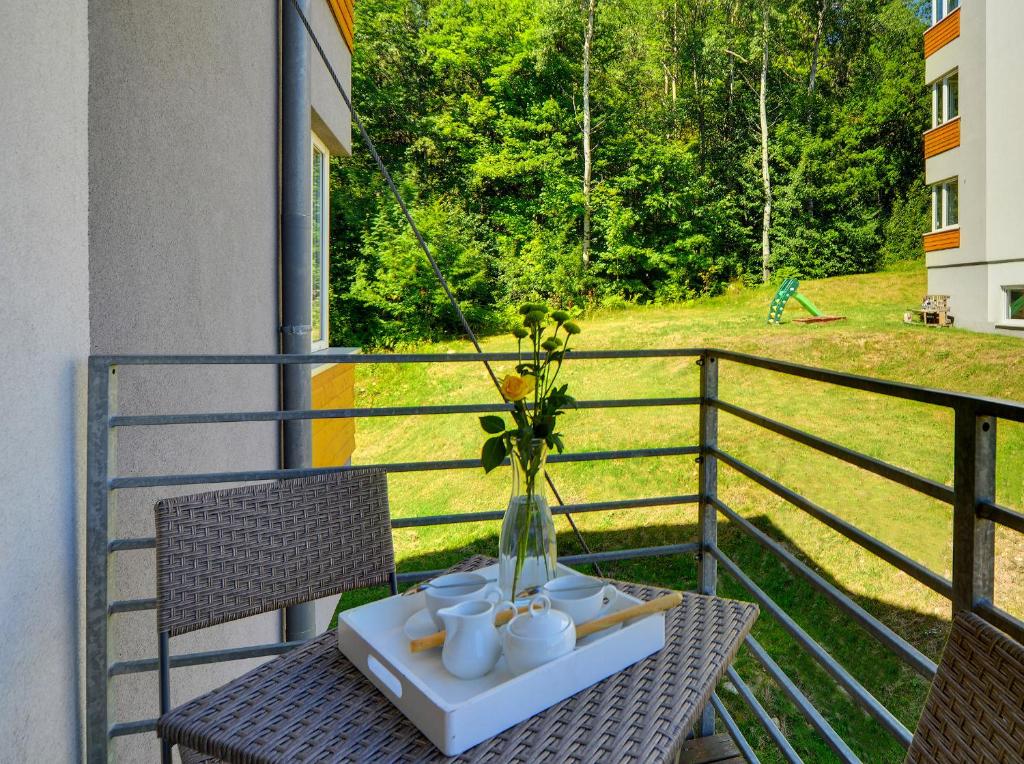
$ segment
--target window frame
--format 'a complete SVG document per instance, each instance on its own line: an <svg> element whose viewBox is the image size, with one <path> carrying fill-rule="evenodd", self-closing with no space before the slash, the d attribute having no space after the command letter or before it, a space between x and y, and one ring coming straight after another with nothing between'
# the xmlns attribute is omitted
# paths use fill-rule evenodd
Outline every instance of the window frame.
<svg viewBox="0 0 1024 764"><path fill-rule="evenodd" d="M958 68L950 71L931 83L932 93L931 103L932 109L932 121L931 125L933 129L948 123L960 117L959 106L959 75ZM957 82L957 107L956 114L950 116L950 90L949 83L954 77Z"/></svg>
<svg viewBox="0 0 1024 764"><path fill-rule="evenodd" d="M960 7L960 0L932 0L931 5L932 25L934 26Z"/></svg>
<svg viewBox="0 0 1024 764"><path fill-rule="evenodd" d="M1001 317L998 323L1015 326L1024 326L1024 318L1012 318L1010 314L1010 309L1012 305L1010 298L1013 290L1024 292L1024 284L1009 284L1001 286L1002 297L1002 304Z"/></svg>
<svg viewBox="0 0 1024 764"><path fill-rule="evenodd" d="M959 196L958 177L953 177L931 185L931 217L932 233L936 232L959 229ZM956 188L956 223L949 224L949 212L950 188ZM940 220L940 225L936 225L936 220Z"/></svg>
<svg viewBox="0 0 1024 764"><path fill-rule="evenodd" d="M311 171L310 190L310 235L311 273L310 290L311 350L315 352L326 349L330 346L329 327L329 267L330 253L329 249L330 233L330 152L324 143L315 133L311 133L310 152ZM314 245L315 227L313 196L314 186L313 161L318 151L322 157L322 175L320 193L321 214L320 291L320 316L321 338L317 340L312 339L313 313L313 275L312 260Z"/></svg>

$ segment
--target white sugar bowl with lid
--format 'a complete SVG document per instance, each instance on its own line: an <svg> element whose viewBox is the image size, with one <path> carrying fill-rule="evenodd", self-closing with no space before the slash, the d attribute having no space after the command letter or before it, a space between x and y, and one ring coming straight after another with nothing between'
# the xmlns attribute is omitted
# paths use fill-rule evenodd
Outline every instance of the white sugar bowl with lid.
<svg viewBox="0 0 1024 764"><path fill-rule="evenodd" d="M576 643L576 630L572 619L565 613L551 609L551 603L547 596L541 595L531 600L527 612L516 615L501 631L503 651L509 670L514 674L518 675L572 652ZM508 603L504 603L502 608L515 607Z"/></svg>

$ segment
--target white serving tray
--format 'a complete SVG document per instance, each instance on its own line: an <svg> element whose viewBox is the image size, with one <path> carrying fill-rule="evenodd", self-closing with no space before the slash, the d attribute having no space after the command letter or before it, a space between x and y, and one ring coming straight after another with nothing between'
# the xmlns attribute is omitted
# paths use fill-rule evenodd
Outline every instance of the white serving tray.
<svg viewBox="0 0 1024 764"><path fill-rule="evenodd" d="M457 680L442 667L440 648L412 654L404 628L406 621L426 605L424 593L407 596L395 596L342 612L338 619L338 646L342 653L445 755L454 756L648 656L661 649L665 643L665 613L657 613L627 622L621 629L596 633L571 653L517 677L510 674L503 657L491 673L476 680ZM621 592L609 606L609 613L624 609L642 601ZM497 565L475 571L496 581ZM559 564L560 576L576 572Z"/></svg>

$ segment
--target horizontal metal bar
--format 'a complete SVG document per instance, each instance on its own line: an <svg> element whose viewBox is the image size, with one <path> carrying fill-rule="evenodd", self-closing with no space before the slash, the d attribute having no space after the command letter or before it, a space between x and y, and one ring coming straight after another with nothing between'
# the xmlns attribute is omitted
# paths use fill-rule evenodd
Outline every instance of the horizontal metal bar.
<svg viewBox="0 0 1024 764"><path fill-rule="evenodd" d="M263 644L170 656L170 668L177 668L280 655L305 643L304 639L294 641ZM108 668L108 676L113 677L155 671L159 669L159 660L155 658L115 662Z"/></svg>
<svg viewBox="0 0 1024 764"><path fill-rule="evenodd" d="M759 764L760 761L746 739L739 727L716 693L712 693L711 703L719 716L722 720L730 736L736 744L745 760L750 764Z"/></svg>
<svg viewBox="0 0 1024 764"><path fill-rule="evenodd" d="M860 760L804 694L769 655L753 636L748 635L745 641L749 650L773 678L788 698L792 701L815 730L821 735L832 750L847 764L859 764Z"/></svg>
<svg viewBox="0 0 1024 764"><path fill-rule="evenodd" d="M905 661L910 667L929 680L933 678L937 668L935 663L857 603L850 597L797 558L776 541L714 496L710 501L728 518L784 563L790 570L801 575L807 582L830 599L890 650Z"/></svg>
<svg viewBox="0 0 1024 764"><path fill-rule="evenodd" d="M108 553L127 551L150 549L155 548L155 537L141 537L139 538L124 538L111 540L108 544Z"/></svg>
<svg viewBox="0 0 1024 764"><path fill-rule="evenodd" d="M988 600L984 599L976 602L974 608L975 612L991 624L1000 629L1020 643L1024 643L1024 621L1001 609Z"/></svg>
<svg viewBox="0 0 1024 764"><path fill-rule="evenodd" d="M711 553L722 565L754 598L760 605L770 612L783 628L823 669L863 708L869 713L906 748L910 745L912 733L829 653L797 624L795 620L778 605L740 569L738 565L718 547L711 547Z"/></svg>
<svg viewBox="0 0 1024 764"><path fill-rule="evenodd" d="M156 731L157 719L148 719L115 724L110 727L108 735L111 738L144 733Z"/></svg>
<svg viewBox="0 0 1024 764"><path fill-rule="evenodd" d="M909 488L949 504L953 503L954 492L952 487L924 477L832 442L727 402L719 400L714 400L709 403L723 411L750 422L770 431L810 447Z"/></svg>
<svg viewBox="0 0 1024 764"><path fill-rule="evenodd" d="M668 506L697 503L699 499L699 494L686 494L688 495L668 496L560 505L551 507L552 514L573 514L624 509ZM392 519L392 529L499 520L503 518L505 510L495 510L477 512L400 518Z"/></svg>
<svg viewBox="0 0 1024 764"><path fill-rule="evenodd" d="M978 516L989 520L1022 533L1024 533L1024 514L992 502L984 501L978 503L977 512Z"/></svg>
<svg viewBox="0 0 1024 764"><path fill-rule="evenodd" d="M510 404L496 403L492 404L468 404L320 409L311 409L280 411L222 412L188 414L121 415L110 417L109 426L116 427L278 421L391 417L405 416L503 413L509 410ZM577 401L572 407L583 410L698 405L700 397L666 397Z"/></svg>
<svg viewBox="0 0 1024 764"><path fill-rule="evenodd" d="M1024 404L1008 400L953 392L932 388L928 388L807 366L728 350L710 348L705 350L709 356L724 360L803 378L867 392L929 404L957 408L968 408L980 415L994 416L1016 421L1024 421Z"/></svg>
<svg viewBox="0 0 1024 764"><path fill-rule="evenodd" d="M640 558L679 554L696 553L700 546L697 542L679 544L592 553L559 557L558 561L563 564L574 565ZM445 568L397 573L397 579L400 584L413 583L432 578L445 573Z"/></svg>
<svg viewBox="0 0 1024 764"><path fill-rule="evenodd" d="M111 615L122 613L135 612L148 610L152 610L156 608L156 598L147 598L145 599L119 600L111 602L108 607L108 614Z"/></svg>
<svg viewBox="0 0 1024 764"><path fill-rule="evenodd" d="M695 553L699 550L700 544L696 542L678 544L611 551L565 556L559 558L559 562L570 565L607 562L648 557Z"/></svg>
<svg viewBox="0 0 1024 764"><path fill-rule="evenodd" d="M752 480L791 504L804 511L905 573L947 598L952 597L952 583L883 542L862 531L856 527L727 453L718 449L713 449L714 453L724 462Z"/></svg>
<svg viewBox="0 0 1024 764"><path fill-rule="evenodd" d="M289 365L294 364L317 365L328 363L355 364L395 364L418 363L428 364L484 362L518 362L521 356L514 352L484 352L480 353L377 354L332 354L314 353L308 354L194 355L99 355L90 357L91 362L107 366L118 365ZM672 348L668 349L638 349L586 351L580 350L570 350L565 356L565 360L599 360L688 357L699 356L705 351L699 348Z"/></svg>
<svg viewBox="0 0 1024 764"><path fill-rule="evenodd" d="M555 515L618 510L622 509L673 506L698 503L699 494L679 495L560 505L550 508ZM399 518L392 519L391 526L395 529L500 520L504 515L504 509L478 512ZM109 552L150 549L155 548L155 537L140 537L127 539L116 539L111 541L108 547Z"/></svg>
<svg viewBox="0 0 1024 764"><path fill-rule="evenodd" d="M735 687L739 695L754 714L757 719L788 762L792 764L802 764L802 759L750 689L733 667L729 666L726 671L727 677Z"/></svg>
<svg viewBox="0 0 1024 764"><path fill-rule="evenodd" d="M263 470L163 475L113 478L108 483L110 489L140 488L162 486L178 486L217 483L273 480L306 477L363 469L381 469L391 473L481 468L480 459L465 459L446 461L427 461L400 463L387 463L316 468ZM640 458L694 455L700 452L699 446L634 449L555 454L548 457L547 463L571 463Z"/></svg>

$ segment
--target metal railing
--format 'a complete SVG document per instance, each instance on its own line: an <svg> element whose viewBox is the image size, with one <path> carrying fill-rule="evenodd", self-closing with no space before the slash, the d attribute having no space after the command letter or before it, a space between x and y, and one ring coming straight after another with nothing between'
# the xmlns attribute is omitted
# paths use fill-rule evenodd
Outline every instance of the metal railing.
<svg viewBox="0 0 1024 764"><path fill-rule="evenodd" d="M553 512L567 514L692 504L698 506L698 539L688 543L615 550L562 557L562 563L579 564L665 555L697 554L699 592L716 593L719 566L745 590L847 694L905 748L913 734L718 547L718 517L723 516L829 600L919 675L931 679L936 664L850 597L725 503L718 494L720 465L747 478L951 601L953 610L972 610L1019 641L1024 641L1024 622L993 604L994 523L1024 533L1024 514L995 503L996 420L1024 421L1024 404L901 384L716 349L688 348L663 350L576 351L566 357L574 363L584 361L693 357L700 366L700 396L580 401L580 409L693 406L699 409L699 443L671 447L626 449L551 455L549 463L697 456L699 492L560 505ZM119 614L155 609L155 598L111 600L109 572L112 556L125 551L154 549L153 537L111 538L107 528L114 494L127 489L226 483L293 478L371 466L132 475L117 475L116 432L131 427L345 418L474 414L505 411L504 404L402 406L385 408L122 415L116 410L116 371L123 366L318 364L323 355L137 356L93 356L89 362L88 427L86 676L87 756L90 762L106 761L111 738L153 732L156 719L112 721L109 717L111 678L154 671L165 679L173 668L277 655L299 643L285 642L175 655L111 662L110 623ZM719 368L723 362L953 410L954 482L948 486L719 399ZM952 580L947 579L718 447L720 411L953 507ZM753 636L747 638L746 649L842 761L858 761L854 752ZM467 363L517 360L512 353L460 354L346 355L345 364ZM727 673L738 694L787 761L800 761L798 754L734 668ZM500 520L501 510L393 519L394 529ZM716 712L750 762L758 758L717 694L699 724L699 734L711 734ZM477 459L376 464L392 473L479 468ZM410 582L434 575L437 571L399 572L399 582Z"/></svg>

